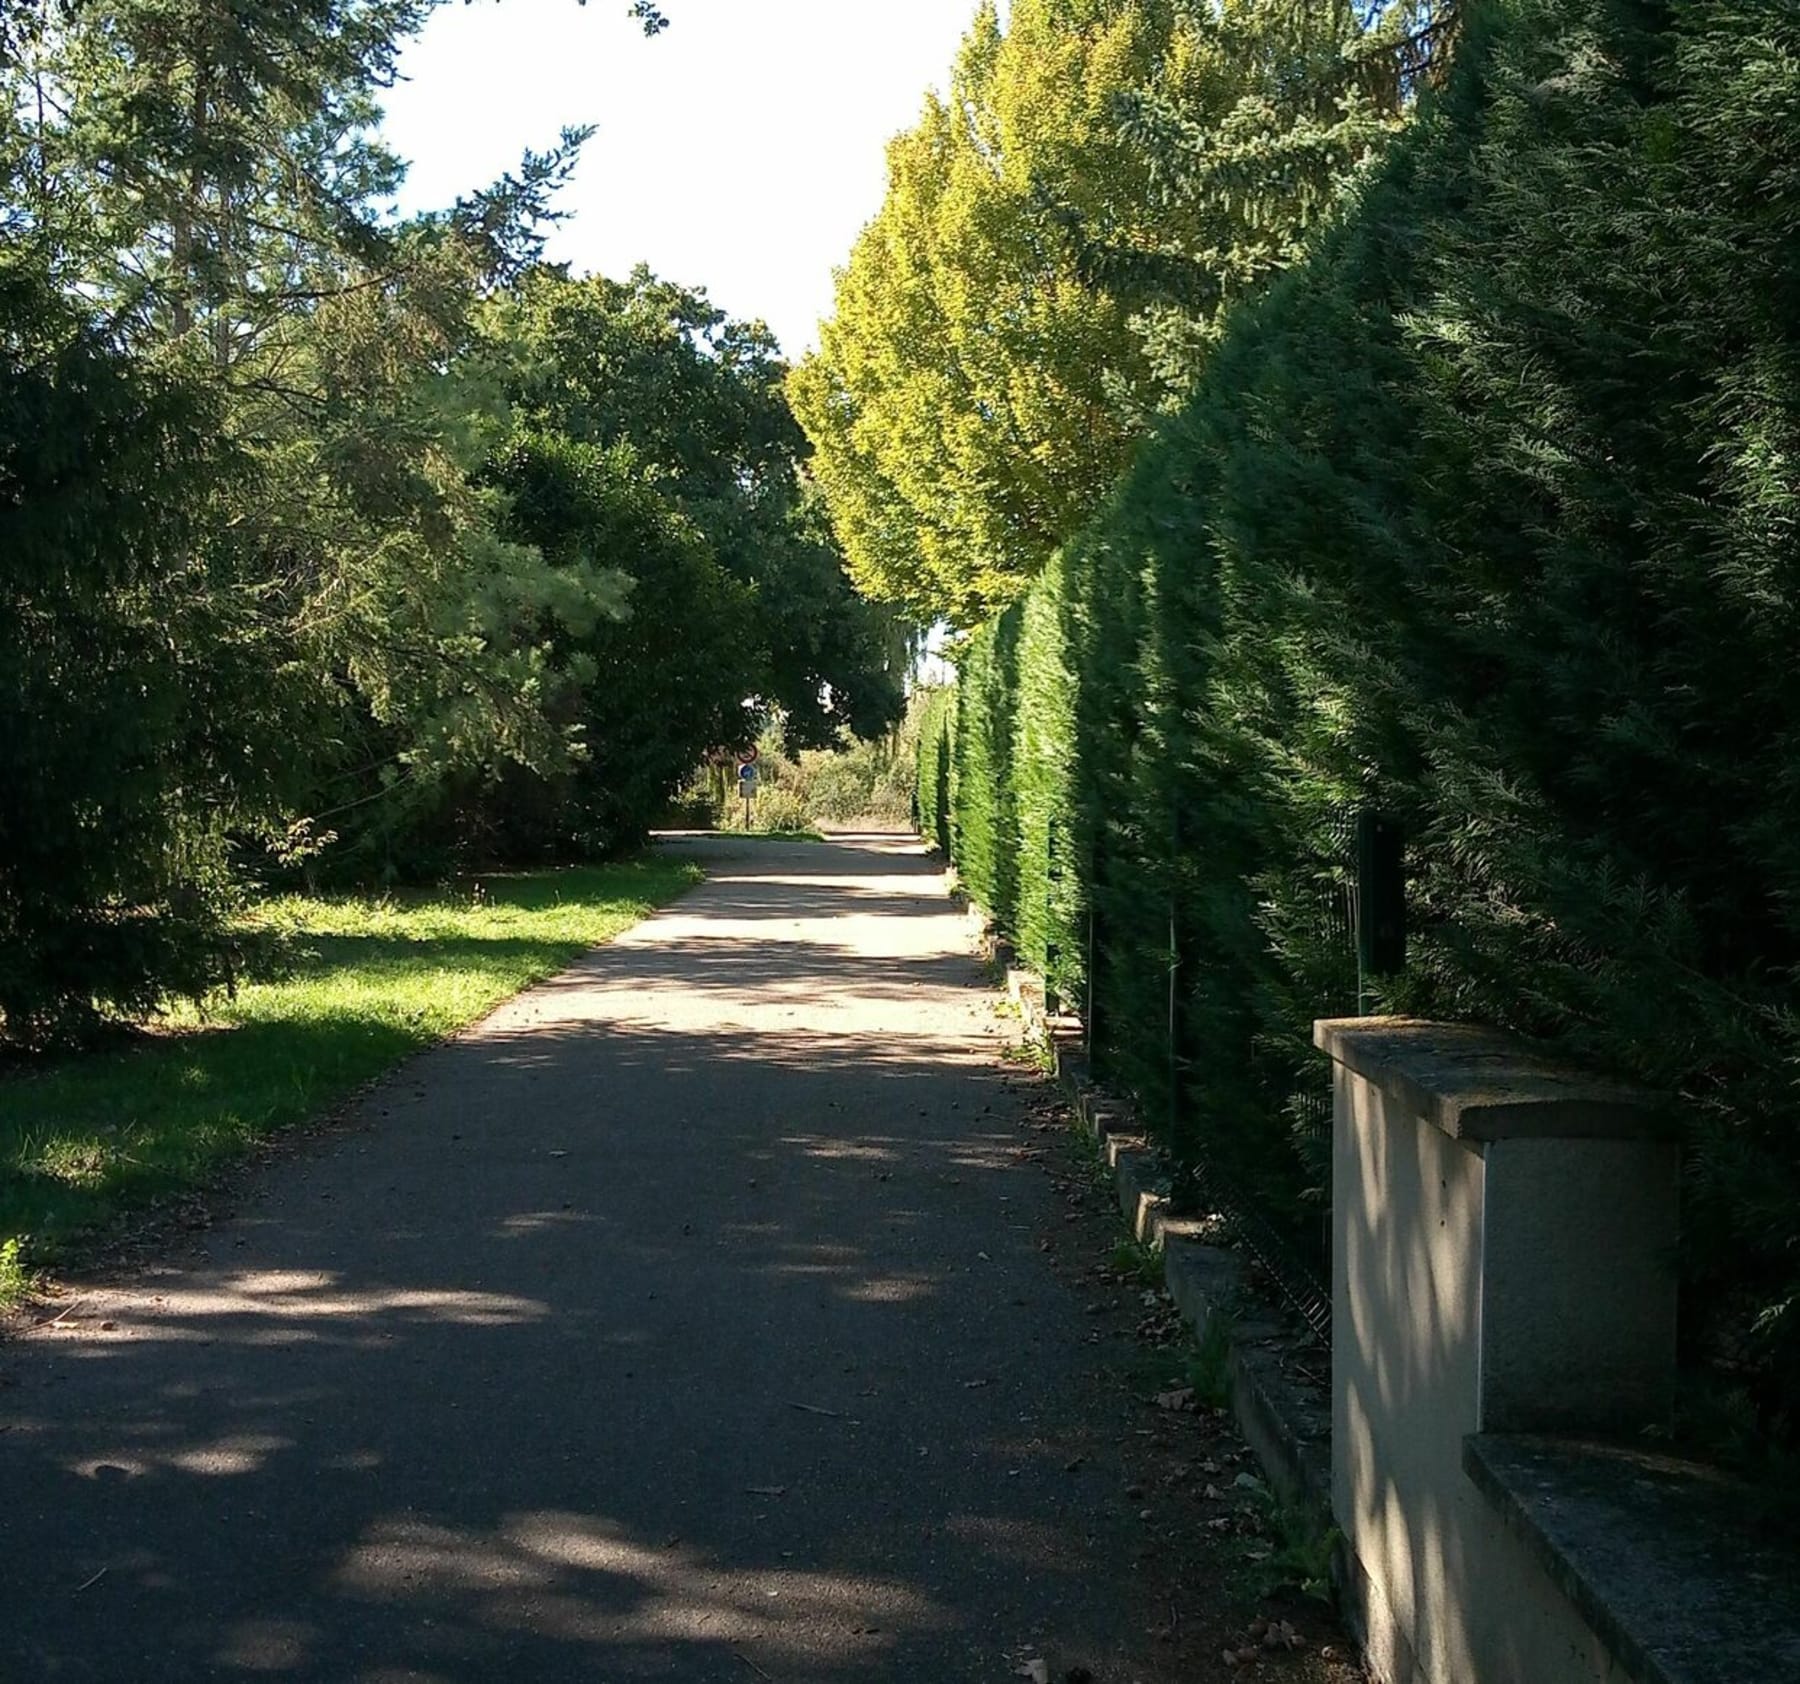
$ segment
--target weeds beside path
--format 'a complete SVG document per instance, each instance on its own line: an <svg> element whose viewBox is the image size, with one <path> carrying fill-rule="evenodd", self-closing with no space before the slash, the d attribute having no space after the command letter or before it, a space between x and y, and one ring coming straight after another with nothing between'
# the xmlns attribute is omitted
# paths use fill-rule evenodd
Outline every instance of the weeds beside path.
<svg viewBox="0 0 1800 1684"><path fill-rule="evenodd" d="M233 997L176 1011L132 1045L58 1061L49 1068L0 1080L0 1304L21 1294L33 1268L66 1260L82 1238L103 1230L120 1213L202 1185L226 1164L277 1132L328 1110L358 1086L481 1016L502 999L564 967L576 954L617 934L698 880L701 872L689 861L653 856L642 861L488 878L451 889L398 896L286 896L262 902L245 921L263 956Z"/></svg>

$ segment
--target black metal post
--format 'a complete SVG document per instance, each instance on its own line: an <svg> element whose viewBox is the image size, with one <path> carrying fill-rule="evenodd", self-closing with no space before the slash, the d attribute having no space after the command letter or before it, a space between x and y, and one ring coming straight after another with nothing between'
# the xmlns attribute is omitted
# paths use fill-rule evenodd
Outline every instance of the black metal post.
<svg viewBox="0 0 1800 1684"><path fill-rule="evenodd" d="M1356 826L1356 941L1359 976L1359 1009L1364 1009L1361 999L1363 977L1395 974L1406 967L1404 835L1398 823L1373 810L1359 811Z"/></svg>
<svg viewBox="0 0 1800 1684"><path fill-rule="evenodd" d="M1087 892L1084 1035L1090 1074L1096 1077L1100 1075L1104 1061L1103 1013L1101 986L1104 946L1100 907L1103 878L1104 850L1101 841L1096 837L1091 861Z"/></svg>
<svg viewBox="0 0 1800 1684"><path fill-rule="evenodd" d="M1168 911L1167 1061L1169 1146L1179 1174L1190 1168L1183 1086L1182 948L1178 886L1180 879L1181 834L1179 806L1171 810Z"/></svg>

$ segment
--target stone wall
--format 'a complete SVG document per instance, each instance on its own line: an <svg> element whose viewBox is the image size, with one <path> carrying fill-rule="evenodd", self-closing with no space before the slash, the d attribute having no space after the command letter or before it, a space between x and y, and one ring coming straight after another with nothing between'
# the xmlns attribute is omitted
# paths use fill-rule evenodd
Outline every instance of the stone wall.
<svg viewBox="0 0 1800 1684"><path fill-rule="evenodd" d="M1316 1040L1335 1062L1332 1505L1345 1542L1345 1587L1376 1675L1387 1684L1606 1684L1628 1677L1611 1649L1464 1469L1467 1446L1478 1435L1504 1433L1640 1434L1667 1421L1674 1378L1678 1151L1649 1098L1548 1065L1512 1041L1461 1027L1368 1018L1320 1023Z"/></svg>

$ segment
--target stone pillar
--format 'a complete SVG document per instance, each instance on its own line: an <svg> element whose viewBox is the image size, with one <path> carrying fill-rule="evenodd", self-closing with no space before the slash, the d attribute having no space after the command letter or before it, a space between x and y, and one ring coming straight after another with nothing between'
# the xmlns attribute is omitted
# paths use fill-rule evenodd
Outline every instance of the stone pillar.
<svg viewBox="0 0 1800 1684"><path fill-rule="evenodd" d="M1314 1040L1334 1061L1333 1283L1333 1509L1345 1542L1348 1591L1379 1677L1394 1684L1559 1684L1613 1677L1603 1649L1504 1535L1499 1519L1463 1471L1463 1441L1476 1432L1634 1433L1667 1418L1674 1375L1678 1150L1653 1099L1551 1062L1515 1040L1475 1028L1390 1018L1321 1021Z"/></svg>

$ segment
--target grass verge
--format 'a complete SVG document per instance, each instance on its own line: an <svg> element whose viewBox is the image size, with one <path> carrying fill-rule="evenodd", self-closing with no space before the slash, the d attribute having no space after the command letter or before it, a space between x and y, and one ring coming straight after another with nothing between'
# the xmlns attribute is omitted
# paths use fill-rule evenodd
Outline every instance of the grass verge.
<svg viewBox="0 0 1800 1684"><path fill-rule="evenodd" d="M175 1010L132 1044L62 1060L0 1080L0 1306L22 1297L35 1270L76 1258L81 1243L124 1213L206 1184L218 1171L279 1131L327 1111L362 1084L470 1022L513 993L559 970L581 952L620 933L700 878L692 863L652 856L641 861L490 878L448 890L389 896L280 897L261 902L244 922L259 958L233 996Z"/></svg>

